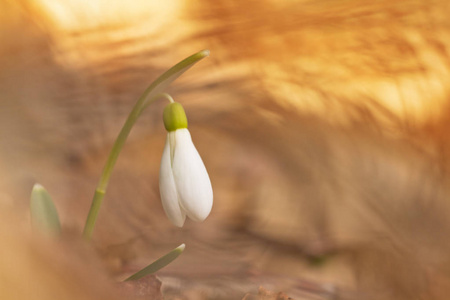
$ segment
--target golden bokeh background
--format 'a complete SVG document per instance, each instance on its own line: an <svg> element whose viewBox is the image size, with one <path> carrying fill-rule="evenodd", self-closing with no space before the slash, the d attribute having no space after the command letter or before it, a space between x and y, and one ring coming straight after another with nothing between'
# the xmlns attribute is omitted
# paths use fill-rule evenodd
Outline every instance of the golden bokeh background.
<svg viewBox="0 0 450 300"><path fill-rule="evenodd" d="M299 299L446 299L450 286L450 244L449 141L447 129L450 124L450 5L445 0L365 1L348 0L328 1L209 1L3 0L0 4L0 225L0 245L4 250L0 268L0 295L2 299L69 299L109 297L111 278L118 281L184 241L187 250L176 262L158 273L166 299L240 299L258 294L258 286ZM157 103L145 112L130 135L111 180L94 235L92 250L76 237L82 229L98 177L109 150L132 105L151 81L179 60L202 49L210 49L212 54L169 87L170 94L185 106L193 139L210 173L215 195L214 210L205 223L188 222L183 229L174 228L163 214L158 191L159 162L165 137L161 116L164 103ZM55 200L65 232L64 240L51 246L30 236L28 204L30 189L36 181L44 185ZM39 292L28 282L41 277ZM59 262L46 269L38 268L53 259ZM88 282L100 277L102 290ZM83 261L93 261L90 269L82 267ZM54 259L52 251L64 253Z"/></svg>

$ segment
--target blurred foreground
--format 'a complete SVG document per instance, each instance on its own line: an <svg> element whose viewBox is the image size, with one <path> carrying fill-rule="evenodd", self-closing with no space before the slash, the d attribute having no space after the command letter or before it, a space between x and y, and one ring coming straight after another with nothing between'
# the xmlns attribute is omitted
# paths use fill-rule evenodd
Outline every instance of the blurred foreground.
<svg viewBox="0 0 450 300"><path fill-rule="evenodd" d="M158 273L165 299L237 299L257 297L259 286L300 299L447 299L450 292L450 134L450 5L445 1L264 1L228 2L138 1L132 6L121 1L20 1L0 2L0 243L0 299L101 299L115 295L110 278L119 280L184 242L188 248L176 262ZM170 94L185 106L193 139L209 171L216 196L212 214L204 223L188 222L182 230L172 226L166 218L159 200L158 175L165 134L161 120L163 101L151 107L139 121L121 155L102 208L93 239L95 250L76 238L81 232L97 180L112 144L132 105L150 82L180 59L207 47L212 55L171 85ZM44 185L55 200L66 234L63 241L44 243L29 235L28 196L35 181Z"/></svg>

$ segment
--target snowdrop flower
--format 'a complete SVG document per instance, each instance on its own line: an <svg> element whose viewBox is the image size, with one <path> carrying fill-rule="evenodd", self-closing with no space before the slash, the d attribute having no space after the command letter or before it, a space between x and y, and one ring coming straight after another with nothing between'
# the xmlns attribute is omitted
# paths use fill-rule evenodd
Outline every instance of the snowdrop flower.
<svg viewBox="0 0 450 300"><path fill-rule="evenodd" d="M195 221L204 221L211 211L213 202L213 193L211 183L207 172L202 160L193 143L189 132L187 128L187 119L183 108L180 103L174 102L166 106L164 110L163 117L165 127L168 132L161 162L160 173L160 193L163 207L166 214L170 221L175 225L179 227L183 227L186 216Z"/></svg>

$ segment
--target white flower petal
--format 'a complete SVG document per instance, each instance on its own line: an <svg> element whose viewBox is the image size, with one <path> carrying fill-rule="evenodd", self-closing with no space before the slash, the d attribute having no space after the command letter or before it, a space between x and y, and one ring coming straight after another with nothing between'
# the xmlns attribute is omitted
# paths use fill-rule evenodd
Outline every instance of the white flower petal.
<svg viewBox="0 0 450 300"><path fill-rule="evenodd" d="M174 177L172 171L170 149L170 140L169 133L167 137L161 161L160 172L160 183L159 181L160 193L163 207L166 214L169 219L175 226L179 227L183 226L186 218L186 214L181 208L179 203L177 189L175 184Z"/></svg>
<svg viewBox="0 0 450 300"><path fill-rule="evenodd" d="M175 131L175 141L176 141L172 167L176 187L178 192L180 205L185 211L188 217L195 221L204 221L209 214L211 210L213 202L213 193L211 183L206 169L201 158L196 149L192 141L189 131L186 129L179 129Z"/></svg>

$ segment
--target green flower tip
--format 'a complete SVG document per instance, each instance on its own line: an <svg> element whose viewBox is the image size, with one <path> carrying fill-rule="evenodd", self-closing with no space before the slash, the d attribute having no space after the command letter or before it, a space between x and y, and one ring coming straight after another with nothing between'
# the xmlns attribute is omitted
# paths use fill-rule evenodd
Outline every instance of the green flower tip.
<svg viewBox="0 0 450 300"><path fill-rule="evenodd" d="M188 126L187 118L183 107L180 103L176 102L174 102L167 105L164 110L163 115L164 126L168 132L173 131L180 129L187 128Z"/></svg>

